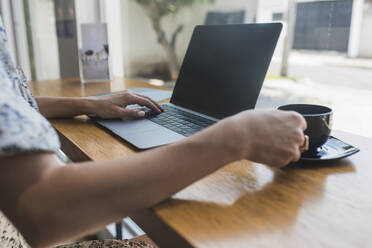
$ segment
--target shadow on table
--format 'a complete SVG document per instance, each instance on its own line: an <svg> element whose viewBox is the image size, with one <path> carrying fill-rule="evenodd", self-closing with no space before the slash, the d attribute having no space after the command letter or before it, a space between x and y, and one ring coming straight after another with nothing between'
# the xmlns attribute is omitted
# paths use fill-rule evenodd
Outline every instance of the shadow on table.
<svg viewBox="0 0 372 248"><path fill-rule="evenodd" d="M336 161L338 162L324 164L302 163L293 164L283 169L272 169L256 164L250 166L235 163L191 186L178 194L172 199L163 203L155 209L164 218L173 218L191 233L198 235L207 232L213 232L214 236L221 235L225 237L229 233L235 237L240 234L245 236L274 231L284 232L289 231L297 219L301 208L311 211L323 199L326 188L327 177L331 175L355 173L355 168L348 160ZM235 192L231 187L232 181L226 182L226 177L230 177L237 182L234 186L240 194L234 196L234 201L226 201L222 198L229 197L229 192ZM311 222L309 215L305 214L301 222ZM172 216L167 216L168 211L171 207ZM194 197L197 195L203 195L203 197ZM267 174L263 177L259 174ZM245 169L241 166L250 167ZM270 176L268 170L272 172ZM220 178L214 174L219 174Z"/></svg>

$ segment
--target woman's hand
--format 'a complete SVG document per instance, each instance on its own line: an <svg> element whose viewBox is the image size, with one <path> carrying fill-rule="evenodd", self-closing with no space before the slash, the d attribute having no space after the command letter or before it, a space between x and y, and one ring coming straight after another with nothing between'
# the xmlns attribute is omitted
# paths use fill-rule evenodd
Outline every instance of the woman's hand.
<svg viewBox="0 0 372 248"><path fill-rule="evenodd" d="M305 119L299 114L294 112L273 110L271 111L253 110L255 111L245 111L232 117L226 119L214 126L210 128L210 137L215 136L216 143L223 143L228 151L229 149L233 155L235 153L233 160L248 159L248 160L264 164L274 167L282 167L288 165L289 163L298 161L301 155L300 148L303 144L305 139L303 132L307 126Z"/></svg>
<svg viewBox="0 0 372 248"><path fill-rule="evenodd" d="M106 96L101 97L97 98L88 98L92 101L90 113L95 114L101 118L106 118L104 119L113 118L131 117L140 118L145 116L145 112L141 110L137 109L131 109L125 108L129 105L136 104L147 107L152 110L160 114L163 110L159 104L148 97L143 95L137 94L129 90L125 90L125 91Z"/></svg>

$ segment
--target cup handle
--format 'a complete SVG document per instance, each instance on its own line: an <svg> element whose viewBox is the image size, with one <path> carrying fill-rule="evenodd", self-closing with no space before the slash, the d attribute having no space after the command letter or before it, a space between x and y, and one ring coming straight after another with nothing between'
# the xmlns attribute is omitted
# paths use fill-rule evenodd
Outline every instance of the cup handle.
<svg viewBox="0 0 372 248"><path fill-rule="evenodd" d="M301 148L300 149L301 153L302 153L309 150L309 136L305 135L304 138L305 136L305 140L303 145L299 147Z"/></svg>

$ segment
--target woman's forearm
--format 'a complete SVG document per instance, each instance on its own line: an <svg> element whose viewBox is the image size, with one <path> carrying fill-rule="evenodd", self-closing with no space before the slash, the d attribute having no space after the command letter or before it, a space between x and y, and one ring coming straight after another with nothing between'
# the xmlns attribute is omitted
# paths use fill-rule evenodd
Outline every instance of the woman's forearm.
<svg viewBox="0 0 372 248"><path fill-rule="evenodd" d="M205 176L237 158L235 153L222 143L223 139L210 130L206 131L177 144L145 152L121 159L97 162L90 162L50 168L44 171L37 183L28 186L26 190L20 194L17 205L21 214L18 213L18 226L32 245L47 245L59 241L71 238L76 235L90 231L115 221L127 215L134 210L149 207L165 199L188 185Z"/></svg>
<svg viewBox="0 0 372 248"><path fill-rule="evenodd" d="M136 209L143 209L154 205L194 182L218 169L227 163L244 158L276 167L282 167L293 161L297 161L300 155L299 148L304 142L303 131L306 127L306 122L299 114L279 111L246 111L226 119L203 131L178 143L119 159L68 165L63 167L57 165L52 155L43 153L37 154L19 155L7 158L0 158L0 207L31 244L36 247L50 245L56 242L66 240L98 228L126 216Z"/></svg>
<svg viewBox="0 0 372 248"><path fill-rule="evenodd" d="M140 117L143 117L145 113L138 109L131 109L125 108L129 105L138 104L149 108L158 113L162 112L162 109L160 105L148 97L127 90L126 90L98 98L88 97L38 97L36 98L41 114L48 118L65 118L72 117L83 114L94 114L102 118Z"/></svg>
<svg viewBox="0 0 372 248"><path fill-rule="evenodd" d="M78 115L90 113L92 108L92 99L88 98L80 97L35 97L41 114L48 118L59 118L72 117Z"/></svg>

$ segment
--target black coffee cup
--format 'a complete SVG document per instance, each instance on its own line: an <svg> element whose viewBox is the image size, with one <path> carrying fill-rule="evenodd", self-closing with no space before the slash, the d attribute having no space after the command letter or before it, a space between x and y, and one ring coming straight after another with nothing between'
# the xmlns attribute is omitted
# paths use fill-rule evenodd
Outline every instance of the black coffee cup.
<svg viewBox="0 0 372 248"><path fill-rule="evenodd" d="M305 119L307 123L307 128L304 132L309 138L309 149L306 153L312 153L316 152L318 148L319 148L327 141L331 131L333 112L331 108L325 106L308 104L291 104L289 105L285 105L278 108L279 110L288 111L293 111L297 112L302 115Z"/></svg>

